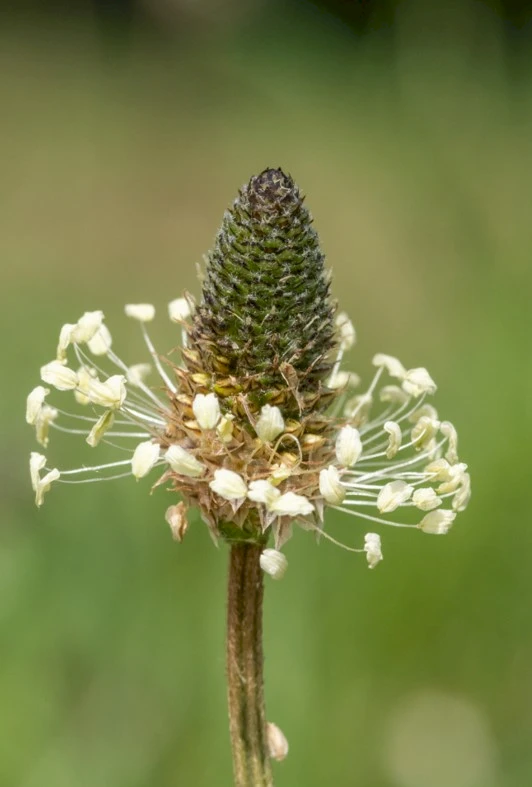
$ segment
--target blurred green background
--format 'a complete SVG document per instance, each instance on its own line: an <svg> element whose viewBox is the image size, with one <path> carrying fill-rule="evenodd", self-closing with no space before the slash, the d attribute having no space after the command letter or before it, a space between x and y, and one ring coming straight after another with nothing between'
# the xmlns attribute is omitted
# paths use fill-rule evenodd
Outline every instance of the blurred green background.
<svg viewBox="0 0 532 787"><path fill-rule="evenodd" d="M426 365L439 385L436 405L459 429L461 458L471 465L474 499L445 539L391 529L382 533L385 561L370 573L363 560L299 531L286 548L290 568L282 583L267 582L265 625L267 716L287 733L291 754L275 770L278 787L520 787L532 783L531 523L526 459L530 448L530 308L532 75L518 35L491 3L404 4L354 21L310 2L142 3L142 14L119 16L86 9L6 16L0 35L1 268L3 360L0 585L1 662L0 785L8 787L203 787L232 783L224 684L225 548L214 549L205 526L196 517L182 546L172 541L163 515L170 498L162 488L149 497L150 480L54 487L41 510L34 508L27 469L29 451L38 449L24 419L25 396L39 380L39 366L53 357L59 327L87 310L103 308L120 355L132 363L145 360L140 336L123 314L123 303L149 301L160 309L153 333L161 351L172 348L179 336L166 318L166 303L186 290L199 294L195 271L239 185L266 166L283 166L305 191L334 276L334 292L355 322L359 338L349 363L367 382L376 351L398 355L407 366ZM57 437L47 451L53 465L80 464L80 443ZM353 518L331 515L328 532L358 546L365 529Z"/></svg>

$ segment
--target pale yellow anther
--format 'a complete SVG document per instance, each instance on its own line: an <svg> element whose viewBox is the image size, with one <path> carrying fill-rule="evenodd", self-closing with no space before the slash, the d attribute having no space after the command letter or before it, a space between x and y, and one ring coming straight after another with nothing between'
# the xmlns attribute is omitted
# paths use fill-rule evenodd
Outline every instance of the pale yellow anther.
<svg viewBox="0 0 532 787"><path fill-rule="evenodd" d="M269 506L277 499L281 496L280 491L268 480L257 480L250 482L246 497L254 502L260 503Z"/></svg>
<svg viewBox="0 0 532 787"><path fill-rule="evenodd" d="M160 445L150 440L138 444L134 452L131 463L132 465L132 473L136 479L140 479L148 474L158 461L160 453Z"/></svg>
<svg viewBox="0 0 532 787"><path fill-rule="evenodd" d="M103 382L96 378L88 380L88 389L87 394L91 403L111 409L119 409L125 401L126 395L125 377L122 375L113 375Z"/></svg>
<svg viewBox="0 0 532 787"><path fill-rule="evenodd" d="M152 304L143 303L139 304L127 304L125 307L125 315L141 322L147 322L152 321L155 315L155 308Z"/></svg>
<svg viewBox="0 0 532 787"><path fill-rule="evenodd" d="M341 483L339 471L334 465L329 465L328 467L321 470L319 476L319 487L320 493L326 502L332 505L337 505L341 504L346 494L346 489Z"/></svg>
<svg viewBox="0 0 532 787"><path fill-rule="evenodd" d="M394 511L403 503L409 500L413 491L413 487L401 480L395 480L384 485L377 496L377 508L382 513L389 513Z"/></svg>
<svg viewBox="0 0 532 787"><path fill-rule="evenodd" d="M58 390L63 391L72 390L76 388L78 379L76 372L65 366L60 361L53 361L40 368L40 373L43 381L51 385Z"/></svg>
<svg viewBox="0 0 532 787"><path fill-rule="evenodd" d="M200 393L193 398L192 408L197 422L202 430L209 430L215 428L219 421L221 416L219 401L215 393L202 394Z"/></svg>
<svg viewBox="0 0 532 787"><path fill-rule="evenodd" d="M93 355L100 356L106 355L112 346L112 337L110 332L106 325L102 324L98 330L91 339L88 340L87 344L88 348Z"/></svg>
<svg viewBox="0 0 532 787"><path fill-rule="evenodd" d="M386 421L383 428L388 435L388 445L386 451L386 456L389 460L395 457L401 445L402 439L402 432L399 424L393 421Z"/></svg>
<svg viewBox="0 0 532 787"><path fill-rule="evenodd" d="M165 459L173 471L177 473L188 477L197 478L201 477L207 468L200 462L189 452L178 445L171 445L165 453Z"/></svg>
<svg viewBox="0 0 532 787"><path fill-rule="evenodd" d="M114 420L114 412L110 409L105 412L97 421L86 438L86 442L92 447L96 447L99 443L106 432L112 427Z"/></svg>
<svg viewBox="0 0 532 787"><path fill-rule="evenodd" d="M284 421L280 409L276 406L264 405L261 409L261 414L255 425L255 430L259 438L265 442L271 442L283 432L285 427Z"/></svg>
<svg viewBox="0 0 532 787"><path fill-rule="evenodd" d="M179 323L187 320L191 315L191 310L190 305L187 299L183 297L172 300L168 305L168 314L171 321Z"/></svg>
<svg viewBox="0 0 532 787"><path fill-rule="evenodd" d="M223 468L215 470L214 478L209 484L210 488L217 494L224 499L231 501L245 498L248 490L245 481L240 475L233 471Z"/></svg>
<svg viewBox="0 0 532 787"><path fill-rule="evenodd" d="M347 351L355 344L356 338L356 333L353 325L346 312L340 312L337 316L335 322L337 328L340 348L343 351Z"/></svg>
<svg viewBox="0 0 532 787"><path fill-rule="evenodd" d="M421 416L414 425L411 431L411 440L416 450L421 450L428 447L440 428L440 422L427 416Z"/></svg>
<svg viewBox="0 0 532 787"><path fill-rule="evenodd" d="M433 534L446 534L452 525L456 515L454 511L439 509L430 512L422 519L418 526L424 533Z"/></svg>
<svg viewBox="0 0 532 787"><path fill-rule="evenodd" d="M290 492L286 492L272 502L268 507L269 511L280 516L288 516L293 517L310 515L314 510L314 505L305 497L296 493Z"/></svg>
<svg viewBox="0 0 532 787"><path fill-rule="evenodd" d="M335 445L336 458L341 467L350 467L355 464L360 457L362 452L362 444L358 430L349 425L345 425L338 434Z"/></svg>
<svg viewBox="0 0 532 787"><path fill-rule="evenodd" d="M44 388L43 386L37 386L29 394L26 401L26 422L31 425L35 425L39 414L42 408L45 398L49 393L49 389Z"/></svg>
<svg viewBox="0 0 532 787"><path fill-rule="evenodd" d="M405 369L401 362L396 358L386 354L378 353L373 358L372 362L374 366L385 368L390 376L403 380L405 373Z"/></svg>
<svg viewBox="0 0 532 787"><path fill-rule="evenodd" d="M458 437L457 432L453 424L448 421L442 421L440 428L441 433L447 438L447 449L445 455L445 457L451 465L457 464L459 459L457 450L458 446Z"/></svg>
<svg viewBox="0 0 532 787"><path fill-rule="evenodd" d="M421 367L408 370L405 374L403 379L402 386L406 393L412 396L417 397L423 394L433 394L437 390L437 386L426 369Z"/></svg>
<svg viewBox="0 0 532 787"><path fill-rule="evenodd" d="M286 572L288 565L288 561L284 554L277 550L269 548L262 551L259 559L262 570L274 579L278 580L282 578Z"/></svg>
<svg viewBox="0 0 532 787"><path fill-rule="evenodd" d="M152 368L149 363L138 363L140 364L135 364L129 367L127 371L127 381L132 385L138 387L144 384L145 381L151 372Z"/></svg>
<svg viewBox="0 0 532 787"><path fill-rule="evenodd" d="M368 565L370 569L374 568L383 558L381 546L381 540L379 535L375 533L367 533L365 536L364 550L366 553Z"/></svg>
<svg viewBox="0 0 532 787"><path fill-rule="evenodd" d="M425 511L429 511L439 506L442 502L440 498L432 487L420 487L415 490L412 497L413 505L419 509Z"/></svg>

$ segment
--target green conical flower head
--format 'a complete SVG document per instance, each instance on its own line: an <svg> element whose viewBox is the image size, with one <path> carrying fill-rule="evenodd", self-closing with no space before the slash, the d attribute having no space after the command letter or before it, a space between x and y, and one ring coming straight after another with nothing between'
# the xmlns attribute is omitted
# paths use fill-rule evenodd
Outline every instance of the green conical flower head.
<svg viewBox="0 0 532 787"><path fill-rule="evenodd" d="M220 355L228 374L239 379L253 376L266 388L286 386L287 376L291 374L299 392L318 392L330 369L328 355L335 343L332 306L329 293L329 278L324 269L324 258L312 220L294 180L279 169L266 169L241 189L231 209L226 212L213 249L209 254L201 302L198 308L190 337L191 345L200 355L202 369L207 373L218 372Z"/></svg>

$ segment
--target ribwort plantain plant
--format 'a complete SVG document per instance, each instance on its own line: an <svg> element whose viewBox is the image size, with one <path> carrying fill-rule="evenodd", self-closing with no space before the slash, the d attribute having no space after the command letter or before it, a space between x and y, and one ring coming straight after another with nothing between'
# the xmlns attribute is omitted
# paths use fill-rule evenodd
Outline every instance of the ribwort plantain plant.
<svg viewBox="0 0 532 787"><path fill-rule="evenodd" d="M139 479L158 469L155 487L165 483L178 499L165 514L174 538L181 542L187 529L189 507L198 508L214 539L228 543L227 675L230 731L236 787L265 787L273 784L270 759L283 759L289 747L279 727L266 721L264 710L262 632L263 573L280 580L288 565L282 549L296 524L338 544L324 527L328 506L375 525L415 528L431 534L445 534L470 498L470 476L458 458L456 429L426 401L437 389L426 368L406 368L395 357L379 354L372 359L377 371L363 393L356 393L359 376L342 368L343 355L355 344L355 329L346 314L337 310L330 296L330 280L310 214L294 181L280 169L266 169L243 186L224 218L207 261L199 303L188 294L169 303L169 318L181 327L180 362L174 363L156 353L146 327L156 314L151 304L128 304L125 315L139 323L152 363L128 364L115 353L102 311L87 312L76 322L62 326L55 358L41 368L41 381L61 392L70 392L79 406L73 414L47 403L49 389L39 385L28 395L26 421L35 427L38 443L47 448L51 430L83 437L92 448L105 441L122 449L132 444L130 455L114 462L58 471L41 453L31 453L30 473L38 507L53 483L83 483L132 475ZM340 546L364 554L371 569L382 560L380 535L368 531L359 546ZM148 382L153 366L160 379L156 388ZM401 513L420 511L415 522Z"/></svg>

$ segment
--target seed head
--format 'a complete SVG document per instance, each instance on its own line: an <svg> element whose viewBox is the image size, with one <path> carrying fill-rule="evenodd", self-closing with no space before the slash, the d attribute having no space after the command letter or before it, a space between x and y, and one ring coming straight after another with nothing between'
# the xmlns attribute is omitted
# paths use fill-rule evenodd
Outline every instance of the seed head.
<svg viewBox="0 0 532 787"><path fill-rule="evenodd" d="M188 293L168 304L168 318L180 327L181 358L172 363L158 354L149 336L148 325L155 317L155 307L148 303L127 304L125 311L141 331L152 363L125 363L112 348L112 338L101 311L86 312L75 322L67 322L60 330L55 359L41 367L41 382L70 395L85 414L68 414L46 402L51 390L39 384L27 397L26 418L44 447L53 429L83 437L95 451L101 442L124 449L130 440L133 447L113 462L60 471L47 465L46 456L33 452L30 461L30 477L38 506L53 483L79 483L131 475L138 480L158 469L161 474L155 485L165 484L181 498L165 514L175 540L181 541L187 529L187 507L198 507L214 538L259 544L263 569L279 579L287 564L281 549L291 535L294 522L335 542L323 525L327 506L374 524L414 528L430 534L446 534L471 497L471 483L466 464L459 461L457 431L451 422L441 420L434 406L425 401L437 388L425 367L406 368L396 357L379 353L372 359L377 371L368 385L354 396L351 390L362 383L357 374L342 368L343 356L355 346L356 332L346 313L337 314L329 296L329 279L310 214L294 181L280 169L266 169L243 186L224 218L207 261L201 297L197 306ZM380 535L370 532L359 547L345 547L365 554L370 569L382 560ZM400 515L406 507L415 513L416 522L406 523ZM160 380L153 388L147 383L153 370Z"/></svg>

